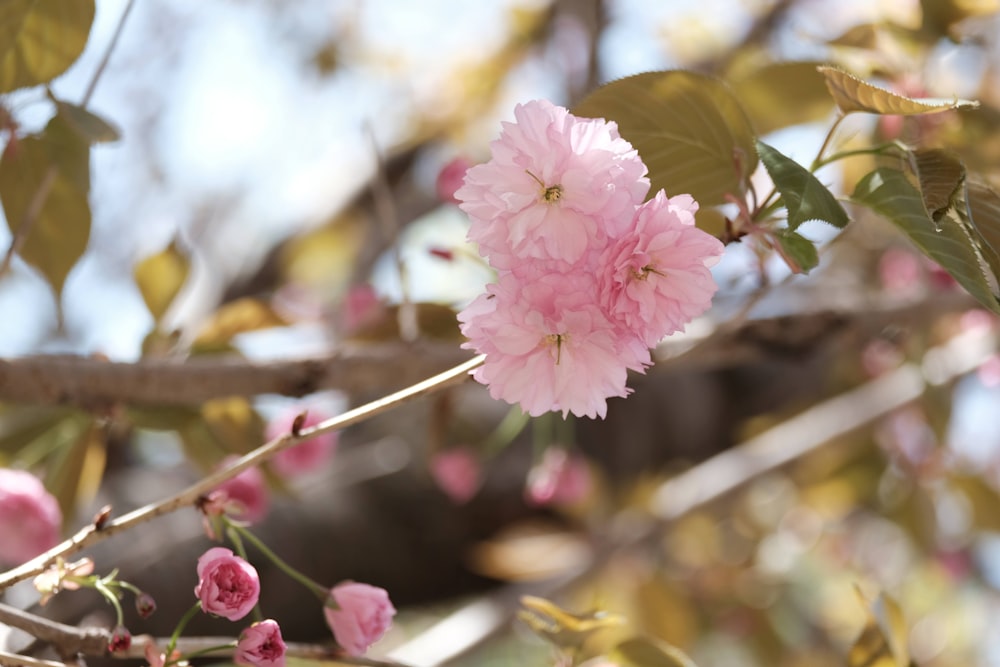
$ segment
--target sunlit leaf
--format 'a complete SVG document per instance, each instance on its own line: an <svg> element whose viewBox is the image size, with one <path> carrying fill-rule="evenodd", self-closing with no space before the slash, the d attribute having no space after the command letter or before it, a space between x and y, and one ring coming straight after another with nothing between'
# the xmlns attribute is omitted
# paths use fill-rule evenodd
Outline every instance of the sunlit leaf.
<svg viewBox="0 0 1000 667"><path fill-rule="evenodd" d="M997 277L986 273L989 269L982 255L982 249L977 248L967 231L947 218L937 225L929 216L919 192L899 170L879 168L863 177L852 196L853 201L868 207L896 224L924 254L937 262L983 305L994 312L1000 313L1000 306L994 292Z"/></svg>
<svg viewBox="0 0 1000 667"><path fill-rule="evenodd" d="M677 648L663 642L641 637L635 637L619 643L611 652L609 656L612 662L621 667L697 667L690 658Z"/></svg>
<svg viewBox="0 0 1000 667"><path fill-rule="evenodd" d="M573 113L585 117L605 118L616 122L623 137L632 143L648 167L653 193L662 188L670 195L689 193L704 206L726 203L726 195L740 197L757 163L754 133L747 116L728 86L719 79L687 71L664 71L644 73L611 82L595 90L573 109Z"/></svg>
<svg viewBox="0 0 1000 667"><path fill-rule="evenodd" d="M968 501L971 507L976 527L1000 533L1000 514L996 510L1000 505L1000 494L993 485L984 480L982 476L952 473L948 475L948 483L961 492Z"/></svg>
<svg viewBox="0 0 1000 667"><path fill-rule="evenodd" d="M966 198L967 214L976 230L989 245L995 250L1000 251L1000 195L987 184L973 180L966 182Z"/></svg>
<svg viewBox="0 0 1000 667"><path fill-rule="evenodd" d="M804 222L811 220L821 220L839 228L845 227L849 221L847 214L831 192L808 170L770 146L762 142L757 142L757 148L760 158L779 193L788 213L787 217L789 229L794 230Z"/></svg>
<svg viewBox="0 0 1000 667"><path fill-rule="evenodd" d="M772 235L778 244L777 250L793 273L807 273L819 263L818 252L814 243L795 232L788 229L776 229Z"/></svg>
<svg viewBox="0 0 1000 667"><path fill-rule="evenodd" d="M919 99L906 97L875 86L837 68L822 65L818 69L826 79L827 86L837 105L844 113L865 112L878 114L909 115L933 113L956 109L974 108L979 106L979 102L970 100L927 98Z"/></svg>
<svg viewBox="0 0 1000 667"><path fill-rule="evenodd" d="M0 196L8 226L13 235L26 222L30 224L19 253L22 258L41 272L58 296L70 271L85 250L89 240L91 217L88 199L89 183L89 146L72 132L59 116L55 116L41 135L9 143L0 161Z"/></svg>
<svg viewBox="0 0 1000 667"><path fill-rule="evenodd" d="M3 0L0 4L0 93L47 82L65 71L81 54L86 44L95 13L95 0Z"/></svg>
<svg viewBox="0 0 1000 667"><path fill-rule="evenodd" d="M199 332L192 346L193 352L208 352L230 349L230 343L236 335L266 328L286 326L287 322L268 305L252 297L245 297L222 305Z"/></svg>
<svg viewBox="0 0 1000 667"><path fill-rule="evenodd" d="M560 526L540 521L525 521L510 525L484 541L475 544L468 554L470 568L476 572L496 579L512 581L525 581L543 579L563 573L585 561L589 552L587 545L580 535L566 530Z"/></svg>
<svg viewBox="0 0 1000 667"><path fill-rule="evenodd" d="M817 70L817 62L778 62L768 64L728 78L734 92L748 114L757 133L763 135L785 127L819 120L829 115L834 106L822 76Z"/></svg>
<svg viewBox="0 0 1000 667"><path fill-rule="evenodd" d="M100 116L78 105L59 100L54 100L57 107L57 112L65 121L68 126L89 144L112 142L120 140L120 132L114 125Z"/></svg>
<svg viewBox="0 0 1000 667"><path fill-rule="evenodd" d="M204 404L201 411L205 422L213 436L220 442L229 453L245 453L265 443L263 420L246 397L230 397L210 400Z"/></svg>
<svg viewBox="0 0 1000 667"><path fill-rule="evenodd" d="M208 470L213 468L228 454L232 453L225 448L215 436L204 420L200 419L180 423L177 433L187 460L193 463L203 470Z"/></svg>
<svg viewBox="0 0 1000 667"><path fill-rule="evenodd" d="M910 165L917 177L926 209L936 223L953 204L965 179L965 168L957 157L942 149L915 149L910 154Z"/></svg>
<svg viewBox="0 0 1000 667"><path fill-rule="evenodd" d="M174 241L167 248L140 261L134 268L134 279L146 305L156 321L160 320L186 281L190 268L190 262L186 254L181 251Z"/></svg>
<svg viewBox="0 0 1000 667"><path fill-rule="evenodd" d="M21 451L56 427L74 411L66 408L57 408L20 406L4 412L0 420L0 451L6 461L15 460L22 466L29 467L39 462L38 460L24 460Z"/></svg>
<svg viewBox="0 0 1000 667"><path fill-rule="evenodd" d="M600 610L583 614L574 614L563 609L546 599L534 596L523 596L520 601L523 608L517 614L518 618L541 637L563 648L576 647L582 645L590 635L601 630L621 626L626 620L620 615Z"/></svg>
<svg viewBox="0 0 1000 667"><path fill-rule="evenodd" d="M49 465L45 480L46 486L59 502L64 518L68 521L75 515L75 508L89 504L96 493L103 475L106 459L106 440L103 429L93 421L74 416L64 421L61 436L60 448Z"/></svg>
<svg viewBox="0 0 1000 667"><path fill-rule="evenodd" d="M870 605L858 591L861 602L865 605L866 619L863 630L849 651L847 663L849 667L909 667L910 663L908 647L908 627L901 610L893 598L883 593Z"/></svg>
<svg viewBox="0 0 1000 667"><path fill-rule="evenodd" d="M195 408L180 406L129 406L126 413L128 422L136 427L153 430L179 430L200 419L200 412Z"/></svg>

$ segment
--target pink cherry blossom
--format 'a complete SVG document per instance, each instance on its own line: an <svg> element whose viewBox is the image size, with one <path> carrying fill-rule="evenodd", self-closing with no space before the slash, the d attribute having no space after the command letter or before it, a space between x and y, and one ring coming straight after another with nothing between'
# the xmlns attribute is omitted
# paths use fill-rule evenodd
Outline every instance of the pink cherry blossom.
<svg viewBox="0 0 1000 667"><path fill-rule="evenodd" d="M354 582L342 582L330 590L330 600L335 607L328 602L324 609L325 618L337 642L349 656L362 656L371 645L378 641L391 626L396 611L384 589L366 584Z"/></svg>
<svg viewBox="0 0 1000 667"><path fill-rule="evenodd" d="M58 502L45 488L38 478L26 471L0 468L0 546L0 564L18 565L55 546L59 541L62 517Z"/></svg>
<svg viewBox="0 0 1000 667"><path fill-rule="evenodd" d="M285 478L290 478L314 471L322 467L334 455L339 437L336 433L325 433L278 452L271 460L271 465L275 472ZM291 432L293 423L302 410L296 409L284 413L268 424L267 437L270 440ZM309 409L301 426L303 429L317 425L326 419L326 415L320 411Z"/></svg>
<svg viewBox="0 0 1000 667"><path fill-rule="evenodd" d="M615 327L595 302L596 282L590 273L565 275L544 272L534 280L525 280L511 273L499 275L498 282L487 286L487 291L458 315L463 333L470 340L462 346L486 354L485 363L473 373L476 380L487 385L493 398L517 404L533 417L555 409L579 416L606 416L607 397L628 395L627 369L641 371L650 364L649 350L630 332Z"/></svg>
<svg viewBox="0 0 1000 667"><path fill-rule="evenodd" d="M267 485L263 474L257 467L251 467L220 484L215 490L226 494L226 511L235 518L252 523L260 521L267 513L269 502ZM239 458L235 456L229 456L221 462L220 467L226 467Z"/></svg>
<svg viewBox="0 0 1000 667"><path fill-rule="evenodd" d="M247 615L257 603L260 591L259 577L254 567L227 548L215 547L208 550L198 559L197 570L199 581L195 589L195 594L200 600L204 612L236 621Z"/></svg>
<svg viewBox="0 0 1000 667"><path fill-rule="evenodd" d="M455 193L463 184L465 174L472 165L471 161L466 156L457 156L450 161L442 168L437 177L435 187L437 196L440 201L446 203L457 204L459 200L455 199Z"/></svg>
<svg viewBox="0 0 1000 667"><path fill-rule="evenodd" d="M480 479L480 464L478 459L468 447L454 447L447 450L438 452L430 459L429 468L432 475L439 488L456 504L462 504L468 502L475 494L479 487Z"/></svg>
<svg viewBox="0 0 1000 667"><path fill-rule="evenodd" d="M542 459L529 473L526 491L526 499L533 505L560 504L569 504L581 501L590 493L593 485L590 471L585 460L580 456L570 454L564 447L548 447Z"/></svg>
<svg viewBox="0 0 1000 667"><path fill-rule="evenodd" d="M649 187L646 169L634 148L618 134L616 123L603 120L579 118L543 99L516 106L514 123L504 123L500 138L491 144L492 156L490 162L472 167L465 175L465 185L454 194L472 221L468 236L495 268L509 269L525 258L560 260L574 265L588 249L600 246L624 232L635 206L643 201Z"/></svg>
<svg viewBox="0 0 1000 667"><path fill-rule="evenodd" d="M692 319L706 311L717 288L709 268L719 261L724 248L719 240L696 227L694 216L698 206L688 194L669 198L661 191L636 210L632 229L609 249L601 293L607 310L627 328L635 332L647 346L655 346L661 338L682 329Z"/></svg>
<svg viewBox="0 0 1000 667"><path fill-rule="evenodd" d="M239 637L233 659L236 664L245 665L252 667L284 667L286 647L281 635L280 627L276 621L268 619L254 624L243 630Z"/></svg>

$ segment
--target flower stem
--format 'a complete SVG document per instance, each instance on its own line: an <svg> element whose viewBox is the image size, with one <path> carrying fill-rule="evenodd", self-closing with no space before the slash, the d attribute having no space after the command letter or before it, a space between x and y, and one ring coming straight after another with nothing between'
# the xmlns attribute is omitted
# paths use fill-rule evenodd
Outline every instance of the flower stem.
<svg viewBox="0 0 1000 667"><path fill-rule="evenodd" d="M287 575L307 588L322 600L326 600L329 595L329 590L298 571L277 555L249 530L244 527L233 523L226 519L229 528L226 533L234 532L250 543Z"/></svg>
<svg viewBox="0 0 1000 667"><path fill-rule="evenodd" d="M194 604L181 618L172 634L165 653L168 658L172 653L183 630L189 621L194 617L197 612L201 610L201 601Z"/></svg>

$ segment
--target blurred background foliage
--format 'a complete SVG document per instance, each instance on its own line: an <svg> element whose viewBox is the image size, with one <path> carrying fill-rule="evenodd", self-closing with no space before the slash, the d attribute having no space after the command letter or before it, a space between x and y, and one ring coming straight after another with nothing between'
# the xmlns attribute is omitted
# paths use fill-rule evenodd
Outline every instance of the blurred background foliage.
<svg viewBox="0 0 1000 667"><path fill-rule="evenodd" d="M731 0L656 3L637 0L516 0L488 2L146 0L7 0L0 9L0 195L7 224L0 233L0 355L13 362L36 354L57 398L31 402L0 374L0 463L37 470L59 499L71 530L107 501L122 511L165 495L227 456L262 444L266 423L288 407L332 414L461 360L454 314L490 277L466 245L462 212L434 189L439 172L454 159L481 161L515 103L542 96L576 109L600 83L649 70L687 69L742 105L752 157L755 137L808 167L835 116L835 101L816 66L829 63L908 98L977 99L978 109L926 115L852 114L835 135L839 151L890 141L947 150L984 184L1000 185L1000 16L994 0L851 1ZM886 220L855 205L845 232L805 221L797 231L818 247L818 268L800 276L767 244L731 243L716 273L721 288L712 312L658 350L661 362L600 422L519 424L475 386L454 390L348 431L333 466L289 485L270 475L276 499L259 533L321 582L352 578L385 586L404 614L380 650L403 662L491 665L553 662L551 626L578 661L607 652L620 664L684 664L658 641L680 648L701 666L1000 665L1000 427L1000 358L987 352L974 371L934 386L831 439L817 421L814 449L666 521L656 502L668 480L818 404L916 363L933 376L927 353L958 335L976 334L995 344L997 322ZM374 351L390 371L383 387L349 378L267 394L186 401L182 384L170 401L87 400L88 377L65 377L110 362L277 364L307 358L329 363ZM166 634L189 599L175 600L163 582L193 579L193 558L206 546L195 517L185 514L137 531L135 540L95 549L99 567L116 568L158 597L160 613L132 630ZM579 498L540 506L526 500L525 482L553 443L585 455L592 484ZM480 647L463 648L498 628L463 606L497 590L550 595L577 620L516 621ZM473 500L455 505L432 481L426 461L459 445L470 447L487 471ZM264 574L265 608L274 610L290 640L325 640L322 619ZM816 172L843 201L877 162L860 154ZM738 211L713 179L698 224L723 237ZM46 609L63 620L101 617L83 594ZM441 619L464 621L460 633L417 647ZM769 189L765 167L742 164L759 193ZM67 371L45 364L62 354L92 361ZM597 609L623 622L592 623ZM208 620L195 631L227 632Z"/></svg>

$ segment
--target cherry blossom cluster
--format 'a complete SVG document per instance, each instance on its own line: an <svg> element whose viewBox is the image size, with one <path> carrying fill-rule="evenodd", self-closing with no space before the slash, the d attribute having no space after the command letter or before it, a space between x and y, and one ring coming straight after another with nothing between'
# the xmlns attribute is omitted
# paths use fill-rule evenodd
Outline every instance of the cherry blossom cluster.
<svg viewBox="0 0 1000 667"><path fill-rule="evenodd" d="M650 185L646 167L633 147L619 135L615 122L580 118L547 101L539 100L516 106L514 123L504 123L500 138L491 144L492 159L469 169L455 196L472 221L468 235L498 274L496 281L458 315L467 348L485 354L485 362L473 375L496 398L517 405L533 417L551 411L604 418L607 398L628 396L627 370L644 371L652 362L648 349L707 309L717 288L709 269L722 256L723 244L694 225L697 203L688 195L668 197L661 191L645 202Z"/></svg>

